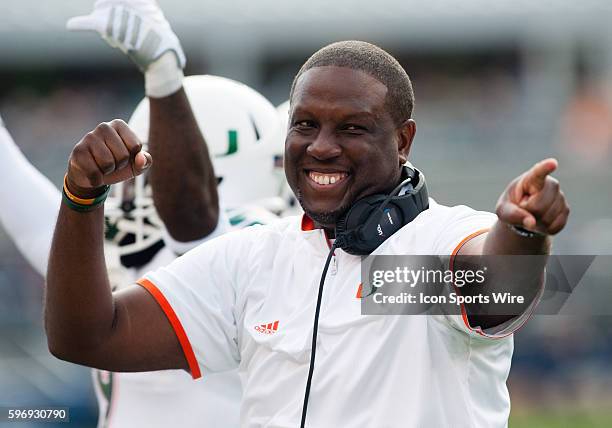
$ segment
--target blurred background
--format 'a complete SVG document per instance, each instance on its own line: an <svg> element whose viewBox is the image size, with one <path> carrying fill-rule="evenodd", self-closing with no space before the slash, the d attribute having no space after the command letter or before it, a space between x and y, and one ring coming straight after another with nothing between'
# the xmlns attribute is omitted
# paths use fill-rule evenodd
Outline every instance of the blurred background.
<svg viewBox="0 0 612 428"><path fill-rule="evenodd" d="M446 205L462 204L493 211L497 198L510 180L542 158L553 156L561 161L558 174L573 210L567 229L555 240L554 251L559 254L612 254L612 2L605 0L546 0L536 1L436 0L386 0L364 2L348 0L298 2L273 0L245 1L163 0L158 1L182 43L188 58L186 74L214 74L234 78L256 88L276 105L286 100L291 80L306 57L327 43L345 39L361 39L378 44L397 57L413 80L416 98L415 118L418 129L410 160L426 173L431 196ZM25 155L59 187L69 152L82 135L102 121L128 117L144 93L141 74L122 53L111 49L95 34L69 33L63 29L68 17L89 13L93 0L2 0L0 7L0 114ZM508 383L513 401L510 427L612 427L612 318L585 314L581 316L537 316L516 335L514 362ZM42 279L32 271L0 227L0 406L54 405L71 407L71 426L94 426L97 411L88 370L54 360L48 353L42 329Z"/></svg>

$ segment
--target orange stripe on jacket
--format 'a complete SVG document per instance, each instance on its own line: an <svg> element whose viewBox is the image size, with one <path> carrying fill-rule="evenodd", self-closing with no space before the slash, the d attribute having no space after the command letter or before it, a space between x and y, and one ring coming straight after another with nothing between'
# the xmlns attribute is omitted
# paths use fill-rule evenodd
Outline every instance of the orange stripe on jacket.
<svg viewBox="0 0 612 428"><path fill-rule="evenodd" d="M461 241L455 248L451 254L451 257L449 263L449 268L452 272L454 265L454 259L463 246L472 239L482 234L486 233L491 229L487 228L476 231L463 239ZM484 336L486 335L479 330L475 330L470 326L469 322L465 308L465 304L461 303L461 313L463 321L467 328L471 331L475 331L480 334ZM453 286L456 292L456 293L460 295L459 289L455 286L453 281Z"/></svg>
<svg viewBox="0 0 612 428"><path fill-rule="evenodd" d="M172 307L168 301L158 288L149 280L142 278L137 281L137 283L146 289L155 299L162 309L164 313L170 322L174 330L189 366L190 371L193 379L197 379L201 377L201 371L190 342L186 333L180 321Z"/></svg>

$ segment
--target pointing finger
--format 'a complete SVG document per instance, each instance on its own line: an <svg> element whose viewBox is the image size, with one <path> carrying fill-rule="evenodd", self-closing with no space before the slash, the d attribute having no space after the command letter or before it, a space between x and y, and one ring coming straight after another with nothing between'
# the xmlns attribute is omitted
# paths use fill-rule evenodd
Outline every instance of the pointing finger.
<svg viewBox="0 0 612 428"><path fill-rule="evenodd" d="M525 175L522 180L522 189L529 194L532 194L537 192L543 188L545 183L546 177L557 169L558 163L556 159L552 158L549 158L535 164Z"/></svg>

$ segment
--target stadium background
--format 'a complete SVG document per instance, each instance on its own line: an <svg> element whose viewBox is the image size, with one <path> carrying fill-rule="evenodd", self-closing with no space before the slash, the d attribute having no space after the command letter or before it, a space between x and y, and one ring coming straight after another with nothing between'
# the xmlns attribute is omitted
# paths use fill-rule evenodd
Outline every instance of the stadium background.
<svg viewBox="0 0 612 428"><path fill-rule="evenodd" d="M444 204L464 204L491 211L508 181L543 157L554 156L561 162L558 174L573 210L567 229L554 241L556 254L612 254L612 25L612 4L604 0L511 1L389 0L382 2L346 0L297 2L273 0L219 2L160 0L160 4L182 42L188 58L186 74L210 73L233 78L251 85L277 105L286 99L292 77L309 54L330 41L354 38L377 43L397 57L413 79L417 101L415 112L418 130L410 159L426 173L431 195ZM56 184L60 184L69 151L82 135L100 122L117 117L126 119L143 94L142 76L124 55L110 49L96 34L70 33L64 30L65 21L72 16L90 12L93 0L17 1L3 0L0 5L0 113L24 154ZM610 317L584 315L580 317L537 317L516 335L514 364L508 381L513 402L510 427L603 427L612 424L612 332ZM46 349L41 320L42 280L31 270L0 227L0 405L45 405L70 406L73 426L92 426L97 413L88 370L54 360Z"/></svg>

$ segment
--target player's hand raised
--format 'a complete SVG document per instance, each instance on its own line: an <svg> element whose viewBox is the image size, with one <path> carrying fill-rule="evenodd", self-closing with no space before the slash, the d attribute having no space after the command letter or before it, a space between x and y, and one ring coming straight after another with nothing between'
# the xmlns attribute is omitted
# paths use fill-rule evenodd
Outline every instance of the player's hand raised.
<svg viewBox="0 0 612 428"><path fill-rule="evenodd" d="M151 166L152 162L151 155L143 150L140 142L137 137L124 121L117 119L107 123L102 123L82 138L73 149L69 159L66 177L66 184L71 192L80 197L89 197L96 194L102 186L117 183L138 176Z"/></svg>
<svg viewBox="0 0 612 428"><path fill-rule="evenodd" d="M96 0L93 11L88 15L74 17L68 20L66 26L69 31L96 31L112 47L119 49L135 62L142 71L147 71L150 65L166 52L170 51L174 53L179 69L185 68L186 59L178 38L171 28L162 11L155 0Z"/></svg>
<svg viewBox="0 0 612 428"><path fill-rule="evenodd" d="M547 235L553 235L561 231L565 226L569 216L570 209L558 181L549 175L557 169L558 164L556 159L549 158L537 163L530 169L512 181L498 200L496 212L500 220L511 225L519 226L527 230Z"/></svg>

